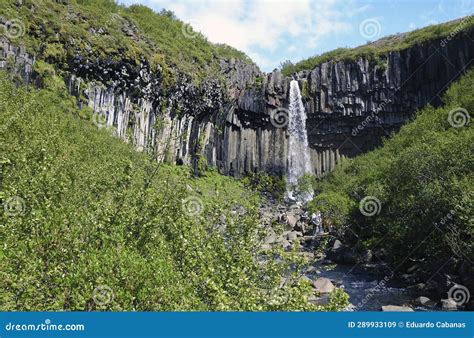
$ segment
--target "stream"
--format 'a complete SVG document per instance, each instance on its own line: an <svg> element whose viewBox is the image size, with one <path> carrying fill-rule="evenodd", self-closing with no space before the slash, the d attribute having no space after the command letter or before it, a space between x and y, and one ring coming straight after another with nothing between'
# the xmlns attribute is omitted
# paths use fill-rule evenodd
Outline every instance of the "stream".
<svg viewBox="0 0 474 338"><path fill-rule="evenodd" d="M306 127L306 114L298 82L293 79L290 84L288 117L288 134L289 140L287 178L287 189L285 197L286 206L267 205L267 215L271 215L274 210L279 210L275 221L286 224L286 231L281 236L276 234L273 230L269 232L264 245L267 249L276 243L282 244L284 248L291 247L291 243L299 237L309 235L313 238L324 232L324 228L321 213L309 215L301 206L313 199L314 191L299 191L298 183L302 176L315 173L311 166ZM334 286L344 288L350 297L349 301L352 305L346 309L352 311L381 311L383 306L404 306L403 310L429 310L428 308L414 307L414 300L420 296L425 296L412 288L408 289L402 284L383 274L383 270L392 275L391 271L387 267L375 264L339 265L327 260L317 260L305 274L312 282L321 277L329 279ZM311 244L306 249L308 254L313 255L314 248ZM313 227L315 231L307 231ZM269 218L275 220L274 215ZM263 214L266 208L262 208ZM301 246L302 251L306 250ZM314 244L313 240L309 242Z"/></svg>
<svg viewBox="0 0 474 338"><path fill-rule="evenodd" d="M416 311L432 311L436 309L419 306L414 306L413 301L420 296L426 296L426 293L422 293L413 289L409 289L405 287L399 282L390 280L385 281L384 276L376 275L359 266L334 265L327 265L322 262L315 263L313 272L307 276L310 278L324 277L331 280L336 287L343 287L350 297L349 302L354 305L349 311L380 311L382 306L390 305L403 306L410 306Z"/></svg>

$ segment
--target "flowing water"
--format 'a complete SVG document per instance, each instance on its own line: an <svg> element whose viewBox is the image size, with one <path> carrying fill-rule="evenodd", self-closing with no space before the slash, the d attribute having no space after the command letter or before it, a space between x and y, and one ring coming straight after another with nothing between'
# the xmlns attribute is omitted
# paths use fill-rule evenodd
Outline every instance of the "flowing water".
<svg viewBox="0 0 474 338"><path fill-rule="evenodd" d="M292 80L290 84L289 110L288 114L289 122L288 128L289 138L288 167L287 180L287 194L286 196L289 201L306 202L313 198L313 191L298 191L297 185L300 178L307 174L312 174L312 170L308 145L306 126L306 115L299 88L298 81Z"/></svg>
<svg viewBox="0 0 474 338"><path fill-rule="evenodd" d="M333 281L337 286L344 287L350 298L350 302L354 305L351 309L357 311L379 311L382 305L407 305L416 297L416 293L394 283L384 283L379 276L372 275L363 270L338 265L334 268L328 269L319 263L315 265L319 274L307 276L313 279L320 277L326 277ZM306 115L299 87L298 81L292 80L290 84L288 122L289 145L286 200L293 203L302 204L311 200L314 194L312 190L302 191L298 183L304 175L313 173L308 145L306 126ZM416 310L426 310L421 307Z"/></svg>
<svg viewBox="0 0 474 338"><path fill-rule="evenodd" d="M319 263L315 265L319 274L308 276L314 279L320 277L325 277L330 279L333 283L339 287L343 287L350 297L349 302L353 304L352 311L380 311L383 305L410 306L418 311L432 311L437 309L413 306L413 300L419 296L427 296L427 294L407 288L403 285L391 280L385 283L383 276L369 272L362 268L355 268L351 266L337 265L334 268L326 269L328 267Z"/></svg>

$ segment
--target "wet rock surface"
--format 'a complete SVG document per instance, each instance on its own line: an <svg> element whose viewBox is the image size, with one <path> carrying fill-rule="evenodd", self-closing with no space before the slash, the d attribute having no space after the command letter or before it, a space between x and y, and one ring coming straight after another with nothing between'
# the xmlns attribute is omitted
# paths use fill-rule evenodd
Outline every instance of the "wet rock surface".
<svg viewBox="0 0 474 338"><path fill-rule="evenodd" d="M268 234L261 248L265 251L278 247L287 250L297 247L299 255L304 256L308 259L308 264L299 280L308 282L313 287L314 295L307 300L311 303L317 305L327 305L329 301L329 295L336 288L343 288L350 295L350 306L344 310L349 311L446 311L469 310L471 305L467 302L460 307L453 298L445 298L450 288L460 286L455 282L461 280L459 276L444 275L438 278L444 281L443 288L433 281L437 279L432 274L423 283L422 270L420 263L415 262L403 271L395 274L392 268L377 256L383 256L383 252L379 250L374 254L367 250L357 250L346 244L344 238L334 229L318 234L314 231L318 224L314 224L304 207L296 208L292 205L276 204L269 203L261 207L261 213L275 221L264 225ZM306 230L301 232L294 229L302 225ZM459 262L460 267L467 268ZM296 224L292 217L297 219Z"/></svg>
<svg viewBox="0 0 474 338"><path fill-rule="evenodd" d="M382 306L382 311L387 312L412 312L415 311L411 308L407 306L402 306L388 305L386 306Z"/></svg>

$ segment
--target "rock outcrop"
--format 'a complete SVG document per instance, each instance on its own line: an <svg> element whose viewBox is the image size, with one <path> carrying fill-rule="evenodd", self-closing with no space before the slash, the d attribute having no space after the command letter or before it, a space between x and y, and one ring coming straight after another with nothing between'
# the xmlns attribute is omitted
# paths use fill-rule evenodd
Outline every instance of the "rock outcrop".
<svg viewBox="0 0 474 338"><path fill-rule="evenodd" d="M305 101L305 108L308 116L307 129L313 165L316 174L320 174L333 168L341 156L352 157L371 150L380 145L382 138L399 129L413 114L417 110L428 104L436 106L440 104L440 97L449 84L463 74L471 65L474 55L473 30L460 35L446 44L439 40L435 40L400 51L391 52L377 62L362 58L349 62L325 62L311 70L293 74L299 81ZM287 106L287 94L290 80L275 71L264 78L262 89L250 89L240 97L238 117L245 120L249 116L271 116ZM284 154L279 152L271 154L275 156L274 169L285 167ZM262 110L262 101L266 102Z"/></svg>
<svg viewBox="0 0 474 338"><path fill-rule="evenodd" d="M92 63L78 55L68 61L65 80L70 93L78 97L79 104L89 105L96 113L96 125L112 127L117 136L135 145L137 149L150 152L160 160L196 165L203 159L222 173L237 176L256 171L284 174L287 168L288 136L286 131L289 83L291 78L284 76L277 70L269 74L262 73L255 65L236 60L220 60L222 79L205 79L198 86L185 74L176 72L176 82L171 86L165 87L161 70L153 70L145 59L136 67L124 61L116 63L102 59ZM312 166L316 175L331 170L343 156L352 157L373 149L379 145L383 137L398 129L418 109L427 104L440 105L440 96L449 84L470 67L474 56L474 31L460 32L447 43L435 40L400 51L393 51L375 61L362 57L353 61L325 62L311 70L292 75L299 81L307 115L307 129ZM1 40L0 68L12 68L26 83L34 81L33 58L22 49L12 45L6 40Z"/></svg>

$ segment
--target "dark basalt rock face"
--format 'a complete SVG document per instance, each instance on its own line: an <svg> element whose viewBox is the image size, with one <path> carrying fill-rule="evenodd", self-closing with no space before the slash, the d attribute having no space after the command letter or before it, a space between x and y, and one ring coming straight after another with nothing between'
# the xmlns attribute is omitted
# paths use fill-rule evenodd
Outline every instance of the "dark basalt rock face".
<svg viewBox="0 0 474 338"><path fill-rule="evenodd" d="M417 110L428 104L436 106L441 103L440 97L449 84L463 74L472 64L474 56L474 31L463 33L447 43L437 40L401 51L392 52L376 63L363 57L351 62L326 62L309 71L297 73L293 76L299 80L307 115L307 129L315 173L319 174L332 168L341 156L352 157L371 150L380 145L382 138L399 129L413 114ZM259 90L251 89L242 94L238 102L239 110L237 114L243 121L250 116L268 116L281 107L287 107L287 93L290 80L275 71L265 77L263 88Z"/></svg>
<svg viewBox="0 0 474 338"><path fill-rule="evenodd" d="M157 159L195 165L202 156L222 173L238 176L255 171L284 174L287 168L288 136L286 130L289 85L291 78L283 76L278 70L266 75L254 65L235 60L220 60L221 80L206 79L196 86L190 77L177 71L175 85L165 88L161 69L153 70L144 58L138 66L126 61L93 60L77 55L68 62L65 79L70 94L86 98L85 102L79 100L79 104L87 105L102 117L103 124L114 128L115 135L155 155ZM292 75L299 81L307 116L307 129L312 164L316 175L332 169L342 156L352 157L373 149L381 143L381 139L397 129L411 117L416 110L428 104L439 105L441 95L449 84L470 67L474 56L474 31L456 34L449 42L435 40L401 51L391 52L378 62L363 58L348 62L327 62L309 70ZM34 58L6 40L0 40L0 68L7 68L27 82L39 82L32 69Z"/></svg>

